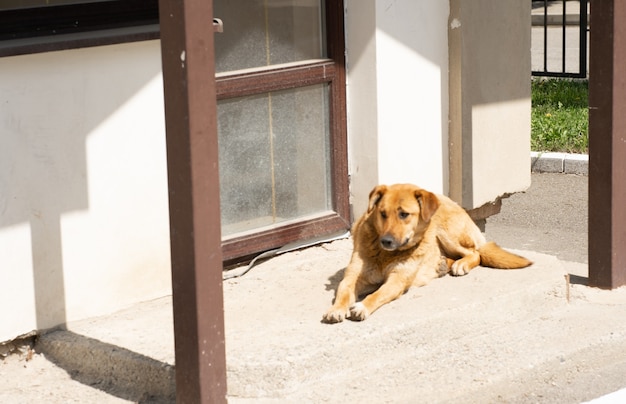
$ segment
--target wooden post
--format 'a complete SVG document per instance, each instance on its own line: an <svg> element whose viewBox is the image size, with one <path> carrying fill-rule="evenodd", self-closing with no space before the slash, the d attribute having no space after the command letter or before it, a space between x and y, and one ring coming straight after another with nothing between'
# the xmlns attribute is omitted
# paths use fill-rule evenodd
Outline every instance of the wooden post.
<svg viewBox="0 0 626 404"><path fill-rule="evenodd" d="M612 290L626 283L626 74L626 2L619 0L603 0L594 2L591 7L590 38L589 125L589 285Z"/></svg>
<svg viewBox="0 0 626 404"><path fill-rule="evenodd" d="M166 121L173 295L176 366L176 394L178 403L193 403L226 402L226 378L219 195L218 154L212 4L212 0L159 0Z"/></svg>

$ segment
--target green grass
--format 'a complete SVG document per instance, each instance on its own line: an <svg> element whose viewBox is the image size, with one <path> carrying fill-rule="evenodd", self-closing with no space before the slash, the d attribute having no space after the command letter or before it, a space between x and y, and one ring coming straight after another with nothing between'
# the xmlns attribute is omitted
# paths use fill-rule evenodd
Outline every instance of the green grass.
<svg viewBox="0 0 626 404"><path fill-rule="evenodd" d="M588 81L578 81L562 79L533 79L531 83L532 104L531 121L531 150L536 151L545 151L576 153L588 154Z"/></svg>

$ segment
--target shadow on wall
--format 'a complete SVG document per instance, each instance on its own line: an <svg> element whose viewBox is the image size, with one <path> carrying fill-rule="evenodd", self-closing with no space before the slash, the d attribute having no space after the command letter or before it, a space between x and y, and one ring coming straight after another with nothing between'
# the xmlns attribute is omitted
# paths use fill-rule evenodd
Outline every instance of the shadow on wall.
<svg viewBox="0 0 626 404"><path fill-rule="evenodd" d="M0 272L8 288L18 289L19 301L0 301L3 305L12 304L25 308L20 315L25 316L34 298L36 323L20 320L21 327L49 328L66 322L66 285L64 262L68 255L64 243L63 215L72 212L90 210L90 167L94 164L87 152L88 139L96 132L106 137L127 136L132 144L133 129L126 129L118 123L113 128L115 133L109 133L108 122L140 89L160 74L160 57L157 43L153 46L131 44L11 57L0 59L0 166ZM118 157L105 148L95 158L99 167L116 165ZM32 285L28 285L27 266L32 266ZM135 121L155 118L140 116Z"/></svg>

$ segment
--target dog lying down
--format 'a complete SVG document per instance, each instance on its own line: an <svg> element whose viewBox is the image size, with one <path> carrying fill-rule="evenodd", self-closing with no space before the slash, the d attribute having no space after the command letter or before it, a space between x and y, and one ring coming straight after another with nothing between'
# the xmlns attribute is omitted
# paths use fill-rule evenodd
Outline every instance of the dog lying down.
<svg viewBox="0 0 626 404"><path fill-rule="evenodd" d="M323 321L329 323L341 322L346 318L357 321L364 320L381 306L398 298L412 286L424 286L431 280L449 273L455 276L465 275L478 265L503 269L515 269L529 266L533 263L525 258L506 251L494 243L486 241L484 236L463 208L445 196L437 195L410 184L397 184L389 186L379 185L370 192L368 210L352 227L352 234L354 247L351 259L337 290L334 305L323 315ZM357 297L371 290L375 290L357 303Z"/></svg>

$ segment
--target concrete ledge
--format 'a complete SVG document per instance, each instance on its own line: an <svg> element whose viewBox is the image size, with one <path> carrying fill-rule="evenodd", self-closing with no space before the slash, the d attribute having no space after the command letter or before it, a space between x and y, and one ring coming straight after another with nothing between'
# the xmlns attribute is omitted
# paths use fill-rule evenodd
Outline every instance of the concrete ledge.
<svg viewBox="0 0 626 404"><path fill-rule="evenodd" d="M223 282L229 402L235 404L273 402L526 402L539 396L543 402L583 402L623 388L622 374L626 374L626 323L611 321L626 316L626 289L605 292L582 286L587 265L560 261L556 257L527 251L518 252L535 262L530 268L508 271L478 268L465 277L445 276L422 288L411 288L401 298L382 307L366 321L330 325L320 323L322 313L329 307L352 251L351 239L347 239L287 253L262 262L244 277ZM36 347L76 380L126 402L174 402L173 334L170 297L140 304L117 314L71 324L72 331L57 331L42 335ZM568 282L565 273L581 274Z"/></svg>
<svg viewBox="0 0 626 404"><path fill-rule="evenodd" d="M175 401L175 381L172 301L170 296L138 304L113 314L67 324L67 330L53 330L40 336L34 349L60 368L66 370L73 380L102 391L125 402L158 403L170 403Z"/></svg>
<svg viewBox="0 0 626 404"><path fill-rule="evenodd" d="M65 330L59 330L42 335L37 345L38 352L42 353L51 361L67 371L73 379L123 399L136 402L175 402L175 373L174 366L135 352L125 348ZM140 339L140 335L132 334L131 338Z"/></svg>
<svg viewBox="0 0 626 404"><path fill-rule="evenodd" d="M531 152L531 171L538 173L560 173L584 175L588 175L588 155L564 153L544 152Z"/></svg>

